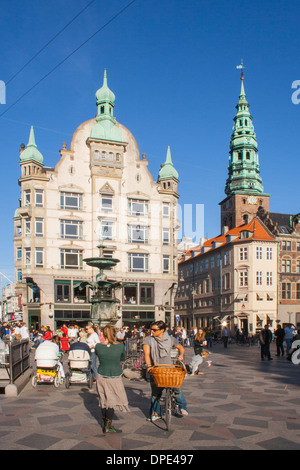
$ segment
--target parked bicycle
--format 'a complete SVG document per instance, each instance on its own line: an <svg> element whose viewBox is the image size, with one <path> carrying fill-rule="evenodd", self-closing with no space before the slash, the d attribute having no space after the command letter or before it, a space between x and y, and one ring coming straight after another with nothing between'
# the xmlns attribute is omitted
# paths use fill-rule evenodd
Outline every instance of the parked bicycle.
<svg viewBox="0 0 300 470"><path fill-rule="evenodd" d="M146 375L147 371L147 368L145 362L144 355L143 353L140 357L136 356L131 356L127 357L127 358L122 365L123 375L128 378L131 379L147 379Z"/></svg>

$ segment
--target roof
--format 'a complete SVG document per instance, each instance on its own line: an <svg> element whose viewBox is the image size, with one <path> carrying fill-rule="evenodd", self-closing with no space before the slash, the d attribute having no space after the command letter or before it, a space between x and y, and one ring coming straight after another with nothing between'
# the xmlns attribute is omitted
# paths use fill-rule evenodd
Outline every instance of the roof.
<svg viewBox="0 0 300 470"><path fill-rule="evenodd" d="M258 217L254 217L249 223L234 228L230 230L223 235L218 236L208 240L200 247L189 250L185 253L185 259L180 260L180 263L199 256L203 255L203 248L209 248L204 252L206 253L211 251L222 246L224 246L230 243L234 243L257 240L258 241L275 241L275 238L263 223ZM248 232L249 236L245 237L243 232Z"/></svg>

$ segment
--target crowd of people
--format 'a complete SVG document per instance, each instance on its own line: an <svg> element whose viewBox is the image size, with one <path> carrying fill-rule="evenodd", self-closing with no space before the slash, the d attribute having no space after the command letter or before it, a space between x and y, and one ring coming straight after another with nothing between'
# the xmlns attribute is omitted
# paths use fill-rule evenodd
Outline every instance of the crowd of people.
<svg viewBox="0 0 300 470"><path fill-rule="evenodd" d="M121 361L138 349L143 352L145 365L149 374L151 390L151 401L148 420L155 421L161 418L160 400L163 389L157 386L151 374L152 368L158 364L173 364L172 350L177 350L177 361L184 361L185 346L193 348L194 354L187 369L192 377L197 373L201 373L201 366L204 360L205 354L210 354L204 347L209 348L213 347L214 333L211 329L193 328L187 331L184 327L176 326L171 329L162 321L156 321L151 324L150 328L142 327L121 327L118 331L111 325L101 328L90 323L83 327L76 325L64 324L54 331L48 326L44 326L37 330L32 327L28 328L25 322L17 323L13 326L4 322L0 325L0 338L16 341L28 339L32 349L37 349L46 342L51 342L56 344L61 355L73 349L84 349L90 353L92 375L97 387L102 413L104 433L117 433L122 431L116 429L112 423L115 410L122 411L129 411L128 401L122 379ZM270 345L272 341L276 341L277 356L285 354L284 345L286 348L286 354L290 354L293 340L298 338L294 327L290 324L284 328L280 326L272 333L267 324L258 335L261 352L261 359L272 360L270 352ZM188 415L187 403L181 388L177 388L175 398L179 413L183 416ZM221 337L226 348L230 337L230 330L226 326L222 331ZM236 330L235 335L241 336L240 332Z"/></svg>

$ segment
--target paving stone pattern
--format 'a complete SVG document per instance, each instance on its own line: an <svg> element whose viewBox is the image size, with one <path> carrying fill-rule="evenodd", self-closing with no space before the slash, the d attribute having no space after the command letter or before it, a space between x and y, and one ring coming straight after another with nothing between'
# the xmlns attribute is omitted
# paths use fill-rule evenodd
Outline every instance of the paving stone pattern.
<svg viewBox="0 0 300 470"><path fill-rule="evenodd" d="M274 360L261 362L258 347L232 345L226 350L220 345L215 345L211 351L212 367L204 369L205 375L186 378L183 388L189 407L189 416L173 418L171 431L167 433L163 419L153 423L145 421L148 414L150 399L150 386L148 382L124 380L130 404L131 413L117 415L115 423L123 432L119 434L103 435L101 428L101 414L95 387L90 391L86 385L73 385L67 390L63 385L56 389L50 384L39 385L33 390L30 382L18 397L12 398L0 394L0 450L99 450L114 451L123 450L300 450L300 366L295 366L284 357L277 358L273 354ZM193 354L192 348L186 348L186 363ZM66 360L64 366L67 371Z"/></svg>

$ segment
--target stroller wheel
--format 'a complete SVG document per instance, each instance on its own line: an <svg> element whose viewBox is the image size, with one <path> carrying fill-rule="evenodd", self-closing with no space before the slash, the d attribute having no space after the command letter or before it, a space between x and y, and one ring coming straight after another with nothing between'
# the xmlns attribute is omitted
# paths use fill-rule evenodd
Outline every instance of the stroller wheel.
<svg viewBox="0 0 300 470"><path fill-rule="evenodd" d="M32 379L32 386L34 389L37 385L37 378L35 375Z"/></svg>
<svg viewBox="0 0 300 470"><path fill-rule="evenodd" d="M91 389L92 389L93 385L93 376L91 373L88 377L88 388Z"/></svg>
<svg viewBox="0 0 300 470"><path fill-rule="evenodd" d="M59 375L56 375L54 378L54 387L57 388L59 387L60 383L60 379Z"/></svg>
<svg viewBox="0 0 300 470"><path fill-rule="evenodd" d="M70 376L67 374L65 377L65 385L66 389L69 389L70 385Z"/></svg>

